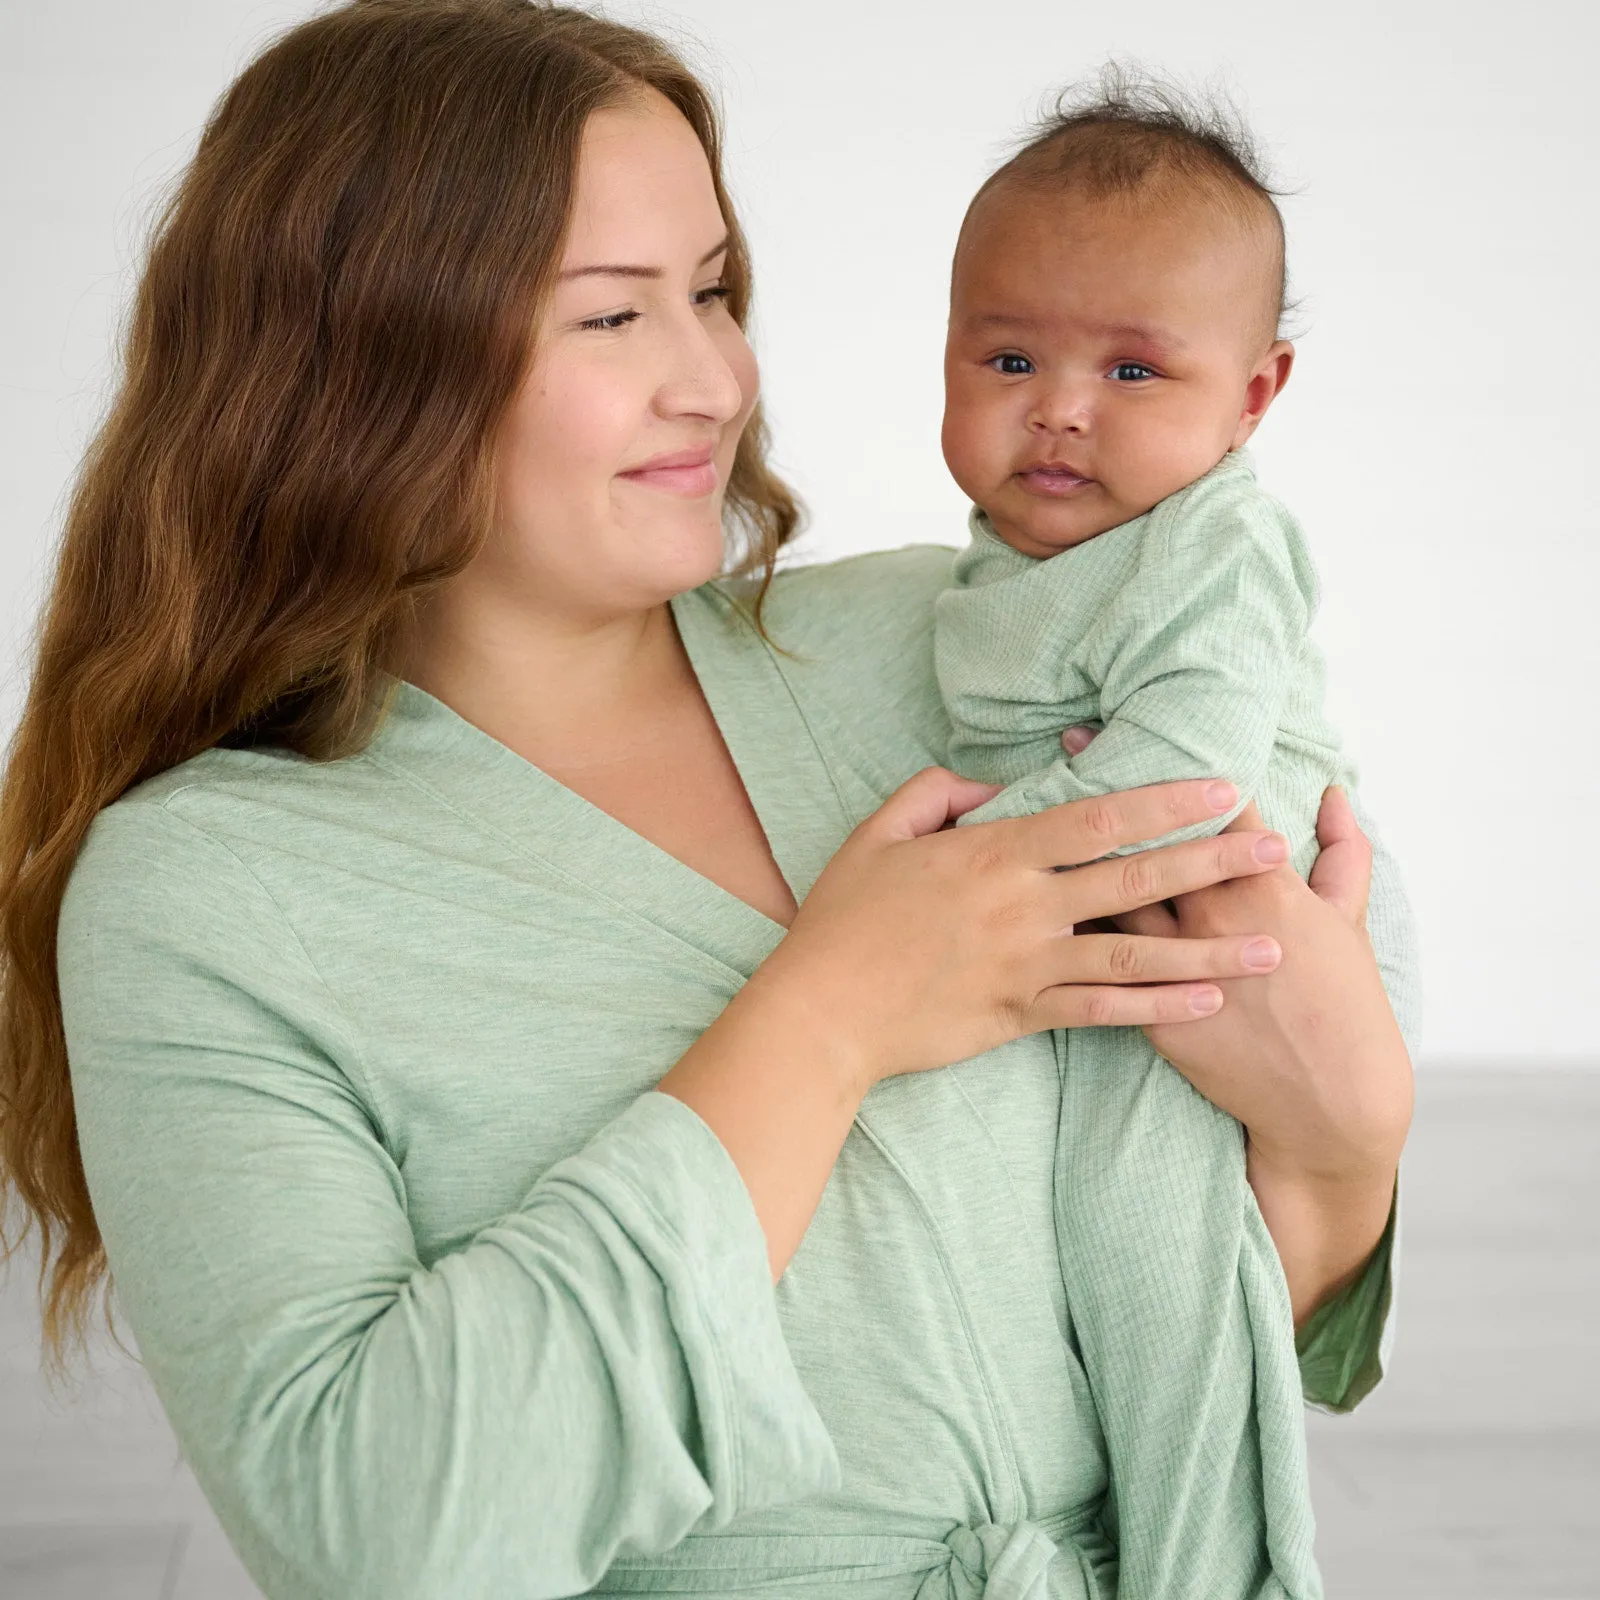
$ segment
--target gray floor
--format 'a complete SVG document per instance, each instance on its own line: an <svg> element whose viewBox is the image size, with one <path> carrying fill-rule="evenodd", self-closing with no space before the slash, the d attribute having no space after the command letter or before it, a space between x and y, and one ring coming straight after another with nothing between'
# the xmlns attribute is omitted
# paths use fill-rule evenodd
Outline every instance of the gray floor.
<svg viewBox="0 0 1600 1600"><path fill-rule="evenodd" d="M1595 1327L1600 1305L1600 1072L1433 1071L1420 1076L1419 1111L1407 1162L1402 1290L1393 1375L1354 1416L1310 1419L1321 1556L1332 1600L1600 1600L1600 1404ZM72 1396L49 1398L37 1379L30 1288L15 1274L0 1292L0 1596L7 1600L255 1600L256 1592L238 1566L186 1469L135 1364L106 1353L97 1377Z"/></svg>
<svg viewBox="0 0 1600 1600"><path fill-rule="evenodd" d="M1310 1427L1320 1549L1330 1600L1592 1600L1600 1595L1600 1118L1600 1072L1475 1072L1420 1074L1418 1112L1403 1178L1403 1262L1392 1375L1357 1412L1341 1419L1312 1415Z"/></svg>

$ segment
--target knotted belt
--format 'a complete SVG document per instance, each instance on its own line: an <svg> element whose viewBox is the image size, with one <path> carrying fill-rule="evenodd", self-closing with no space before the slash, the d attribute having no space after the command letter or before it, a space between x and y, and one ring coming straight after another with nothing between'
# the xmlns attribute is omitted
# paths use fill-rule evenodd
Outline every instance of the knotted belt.
<svg viewBox="0 0 1600 1600"><path fill-rule="evenodd" d="M917 1591L917 1600L1072 1600L1098 1600L1102 1593L1087 1551L1071 1535L1084 1532L1081 1517L1072 1514L1044 1521L1021 1521L1010 1524L982 1523L954 1528L943 1541L951 1555L941 1568L931 1572Z"/></svg>
<svg viewBox="0 0 1600 1600"><path fill-rule="evenodd" d="M886 1581L867 1591L854 1587L873 1580L904 1579L904 1600L1109 1600L1115 1581L1110 1545L1097 1528L1092 1507L1033 1521L957 1523L941 1538L884 1534L690 1534L662 1556L624 1558L613 1565L590 1597L643 1593L702 1594L757 1591L780 1586L784 1600L800 1600L811 1594L836 1597L850 1584L858 1594L886 1595L898 1586Z"/></svg>

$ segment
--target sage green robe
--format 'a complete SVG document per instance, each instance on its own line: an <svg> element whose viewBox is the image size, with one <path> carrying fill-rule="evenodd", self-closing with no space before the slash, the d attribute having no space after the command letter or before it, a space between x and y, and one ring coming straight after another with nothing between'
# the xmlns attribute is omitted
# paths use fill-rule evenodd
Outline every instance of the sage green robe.
<svg viewBox="0 0 1600 1600"><path fill-rule="evenodd" d="M85 1167L126 1319L197 1478L268 1600L519 1600L593 1592L757 1593L885 1600L1101 1600L1115 1592L1116 1553L1104 1522L1108 1456L1057 1270L1052 1200L1060 1085L1051 1034L1038 1034L941 1070L884 1080L867 1094L801 1246L774 1287L763 1234L738 1171L706 1123L655 1085L782 937L782 928L669 856L410 684L400 683L387 721L364 753L322 765L277 751L211 750L141 785L96 818L61 908L58 968ZM952 550L916 546L780 575L768 624L792 660L760 644L718 583L676 597L672 614L787 881L801 899L845 834L911 773L945 759L948 734L931 664L933 598L950 581ZM1391 1266L1387 1239L1362 1281L1325 1312L1300 1355L1311 1398L1340 1409L1376 1381Z"/></svg>

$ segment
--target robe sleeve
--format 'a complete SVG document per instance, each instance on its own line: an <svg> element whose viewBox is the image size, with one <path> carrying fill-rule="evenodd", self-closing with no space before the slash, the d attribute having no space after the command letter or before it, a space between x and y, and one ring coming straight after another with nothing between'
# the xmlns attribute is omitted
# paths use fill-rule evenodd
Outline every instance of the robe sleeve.
<svg viewBox="0 0 1600 1600"><path fill-rule="evenodd" d="M1304 1398L1317 1409L1338 1413L1352 1411L1379 1383L1387 1366L1386 1330L1391 1309L1398 1191L1384 1233L1360 1276L1316 1310L1296 1334L1296 1347Z"/></svg>
<svg viewBox="0 0 1600 1600"><path fill-rule="evenodd" d="M1399 1188L1398 1183L1386 1229L1360 1277L1319 1308L1298 1332L1296 1342L1305 1400L1321 1410L1343 1413L1354 1409L1379 1383L1388 1370L1396 1329L1394 1304L1401 1252ZM1421 1041L1422 993L1418 941L1413 910L1396 860L1358 796L1351 795L1352 808L1373 849L1373 864L1367 928L1388 998L1409 1051L1415 1057Z"/></svg>
<svg viewBox="0 0 1600 1600"><path fill-rule="evenodd" d="M403 1164L382 1136L352 1028L272 896L224 844L163 804L124 800L98 817L70 878L59 924L58 972L83 1161L122 1309L187 1458L243 1560L270 1600L387 1600L448 1594L576 1595L594 1586L617 1556L664 1552L690 1530L716 1531L744 1511L789 1501L838 1484L836 1451L793 1366L778 1320L764 1235L738 1170L712 1130L681 1100L650 1090L538 1179L518 1207L439 1260L423 1265L408 1221ZM426 951L395 983L427 983ZM530 1071L542 1045L527 1037Z"/></svg>

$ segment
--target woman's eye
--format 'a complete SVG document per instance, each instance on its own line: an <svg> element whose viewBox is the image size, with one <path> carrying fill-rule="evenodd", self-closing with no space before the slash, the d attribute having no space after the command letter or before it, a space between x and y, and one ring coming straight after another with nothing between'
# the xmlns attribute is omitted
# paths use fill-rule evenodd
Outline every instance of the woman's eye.
<svg viewBox="0 0 1600 1600"><path fill-rule="evenodd" d="M696 291L692 297L695 304L699 307L705 307L727 299L732 291L727 285L719 283L715 285Z"/></svg>
<svg viewBox="0 0 1600 1600"><path fill-rule="evenodd" d="M585 330L604 331L614 331L637 319L640 313L635 310L626 310L584 320L578 325Z"/></svg>
<svg viewBox="0 0 1600 1600"><path fill-rule="evenodd" d="M1012 376L1030 375L1034 370L1031 361L1023 355L1012 353L1006 353L991 358L989 364L1003 375Z"/></svg>
<svg viewBox="0 0 1600 1600"><path fill-rule="evenodd" d="M1116 363L1109 374L1118 381L1126 382L1137 381L1152 378L1156 375L1154 369L1143 363L1130 361Z"/></svg>

